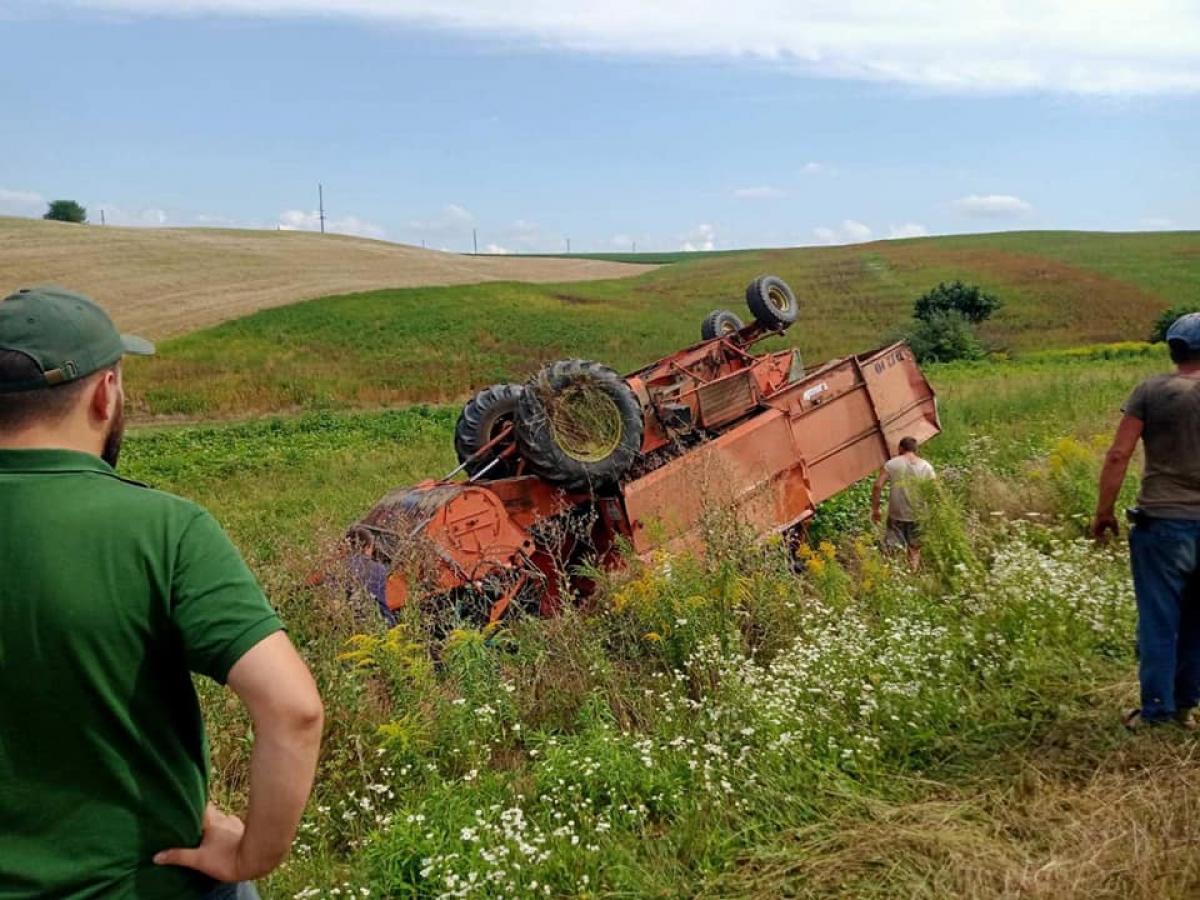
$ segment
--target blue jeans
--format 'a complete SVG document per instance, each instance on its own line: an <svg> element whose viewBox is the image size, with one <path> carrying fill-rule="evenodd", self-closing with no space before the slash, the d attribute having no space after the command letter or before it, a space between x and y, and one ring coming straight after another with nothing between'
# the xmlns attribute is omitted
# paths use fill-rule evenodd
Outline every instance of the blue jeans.
<svg viewBox="0 0 1200 900"><path fill-rule="evenodd" d="M1137 636L1142 715L1147 720L1169 718L1179 710L1196 706L1200 698L1200 520L1147 518L1134 527L1130 536L1131 562L1138 612Z"/></svg>
<svg viewBox="0 0 1200 900"><path fill-rule="evenodd" d="M202 898L202 900L260 900L260 896L257 891L253 882L240 882L238 883L226 883L218 885Z"/></svg>

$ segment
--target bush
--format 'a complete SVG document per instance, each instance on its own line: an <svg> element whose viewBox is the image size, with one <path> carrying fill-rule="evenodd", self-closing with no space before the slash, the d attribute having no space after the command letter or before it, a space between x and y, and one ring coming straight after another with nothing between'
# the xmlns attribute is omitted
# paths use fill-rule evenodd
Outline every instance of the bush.
<svg viewBox="0 0 1200 900"><path fill-rule="evenodd" d="M1152 343L1158 343L1166 340L1166 333L1174 322L1180 317L1191 313L1200 311L1200 304L1192 303L1178 305L1167 309L1156 319L1148 339Z"/></svg>
<svg viewBox="0 0 1200 900"><path fill-rule="evenodd" d="M72 200L57 200L49 202L47 211L42 219L75 223L85 223L87 219L87 212L85 207Z"/></svg>
<svg viewBox="0 0 1200 900"><path fill-rule="evenodd" d="M931 314L926 318L915 318L911 330L904 336L919 362L948 362L958 360L975 360L984 357L984 348L976 336L970 321L959 312L945 311Z"/></svg>
<svg viewBox="0 0 1200 900"><path fill-rule="evenodd" d="M931 322L941 315L948 313L957 313L971 324L977 324L990 318L1001 305L1000 299L996 296L986 292L976 285L968 285L959 280L948 283L942 282L916 300L914 307L914 316L921 321Z"/></svg>

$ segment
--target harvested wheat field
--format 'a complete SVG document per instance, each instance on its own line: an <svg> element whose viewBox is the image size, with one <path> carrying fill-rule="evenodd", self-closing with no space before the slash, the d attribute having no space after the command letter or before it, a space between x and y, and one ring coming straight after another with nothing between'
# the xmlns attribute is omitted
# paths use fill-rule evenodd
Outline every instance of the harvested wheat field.
<svg viewBox="0 0 1200 900"><path fill-rule="evenodd" d="M648 266L596 260L460 255L353 237L302 232L207 229L154 229L105 227L0 217L0 293L33 284L53 284L87 293L101 302L121 327L159 339L258 311L325 295L383 288L475 283L489 281L561 282L630 276L646 271Z"/></svg>

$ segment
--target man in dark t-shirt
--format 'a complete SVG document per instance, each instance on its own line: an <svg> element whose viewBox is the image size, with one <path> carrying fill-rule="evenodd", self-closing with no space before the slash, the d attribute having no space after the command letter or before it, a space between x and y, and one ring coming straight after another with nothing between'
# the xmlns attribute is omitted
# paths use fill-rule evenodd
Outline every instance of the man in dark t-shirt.
<svg viewBox="0 0 1200 900"><path fill-rule="evenodd" d="M1128 728L1174 722L1195 729L1194 711L1200 701L1200 312L1180 317L1167 332L1167 342L1177 371L1148 378L1136 387L1122 408L1123 414L1100 477L1098 507L1092 527L1093 536L1101 540L1118 531L1114 508L1129 462L1140 438L1144 446L1145 464L1137 508L1131 511L1133 526L1130 537L1131 562L1138 609L1138 640L1141 705L1123 718Z"/></svg>
<svg viewBox="0 0 1200 900"><path fill-rule="evenodd" d="M53 288L18 292L0 302L0 899L36 898L191 898L253 895L249 881L276 867L289 848L312 784L324 712L311 677L244 561L212 516L194 503L122 478L116 470L123 429L122 355L153 353L152 344L117 332L105 312L87 298ZM192 672L228 685L246 705L255 728L245 822L208 804L208 750Z"/></svg>

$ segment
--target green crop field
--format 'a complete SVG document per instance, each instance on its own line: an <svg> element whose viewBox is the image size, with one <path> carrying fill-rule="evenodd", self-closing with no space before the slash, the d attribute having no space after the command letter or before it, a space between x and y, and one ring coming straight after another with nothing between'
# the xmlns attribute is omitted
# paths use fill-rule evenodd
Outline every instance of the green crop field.
<svg viewBox="0 0 1200 900"><path fill-rule="evenodd" d="M812 360L861 351L888 341L904 326L916 296L939 281L962 277L997 293L1006 304L982 332L994 349L1015 352L1144 338L1155 316L1169 306L1200 296L1200 233L1124 234L1032 232L878 242L861 246L679 255L679 261L633 279L553 285L503 284L382 291L316 300L262 312L165 342L159 358L129 363L128 380L137 416L236 417L275 412L380 408L413 402L450 403L491 382L526 378L543 361L570 355L596 359L626 371L697 338L700 319L715 307L727 307L744 315L743 290L752 277L768 272L786 278L802 300L802 319L785 338Z"/></svg>
<svg viewBox="0 0 1200 900"><path fill-rule="evenodd" d="M1168 365L1162 347L1140 343L1161 309L1200 297L1200 234L1082 234L1054 232L893 241L855 247L640 256L664 267L626 281L413 288L325 298L263 312L164 342L157 358L127 363L134 422L121 465L130 476L199 500L225 524L284 617L326 697L328 725L316 791L291 860L261 887L268 897L392 897L1177 896L1200 887L1200 795L1192 745L1179 734L1126 737L1115 718L1136 696L1131 588L1121 549L1098 550L1082 539L1105 439L1132 384ZM944 430L926 449L943 477L926 533L926 568L913 576L881 553L868 517L869 485L859 484L822 506L798 575L780 550L726 520L703 558L661 557L604 578L588 608L550 620L518 619L487 635L466 627L433 641L413 610L389 633L373 610L313 576L331 570L343 530L389 489L447 473L455 464L451 436L462 397L486 383L527 377L542 361L579 354L628 370L694 340L702 315L718 305L741 311L745 283L768 271L788 279L804 302L803 319L785 336L811 361L877 346L902 328L915 297L938 281L962 277L1000 294L1005 306L983 332L995 352L988 361L931 366ZM201 687L211 734L216 799L235 810L244 805L249 724L223 690Z"/></svg>
<svg viewBox="0 0 1200 900"><path fill-rule="evenodd" d="M627 364L666 351L708 302L699 288L718 280L729 294L760 267L800 280L768 253L737 262L699 259L632 284L574 284L580 303L524 286L382 293L307 303L180 339L129 379L146 403L216 421L135 426L125 444L124 472L207 504L226 525L279 608L323 689L328 723L318 784L291 861L261 886L267 897L642 896L1180 896L1200 883L1198 768L1182 735L1124 736L1115 717L1134 698L1131 595L1123 557L1078 540L1093 494L1101 443L1131 385L1168 364L1160 347L1125 345L1031 352L1018 358L931 367L945 430L927 449L947 487L927 536L927 569L913 577L878 553L861 485L825 505L803 573L794 575L777 548L745 538L732 520L705 560L663 559L606 579L588 612L512 623L498 634L456 631L438 648L436 666L414 619L389 632L335 587L311 586L347 524L390 488L450 470L455 404L411 405L385 411L355 410L399 399L449 400L474 382L448 373L520 374L537 358L573 349ZM244 802L249 724L223 691L204 685L218 800L237 810ZM1176 300L1192 270L1167 276L1124 271ZM1017 293L1007 291L1009 334L1022 336ZM264 410L304 412L229 422L223 415ZM845 348L835 327L812 322L832 348ZM1108 336L1130 337L1107 320L1091 326ZM861 340L873 326L840 319ZM903 275L914 286L930 269Z"/></svg>

